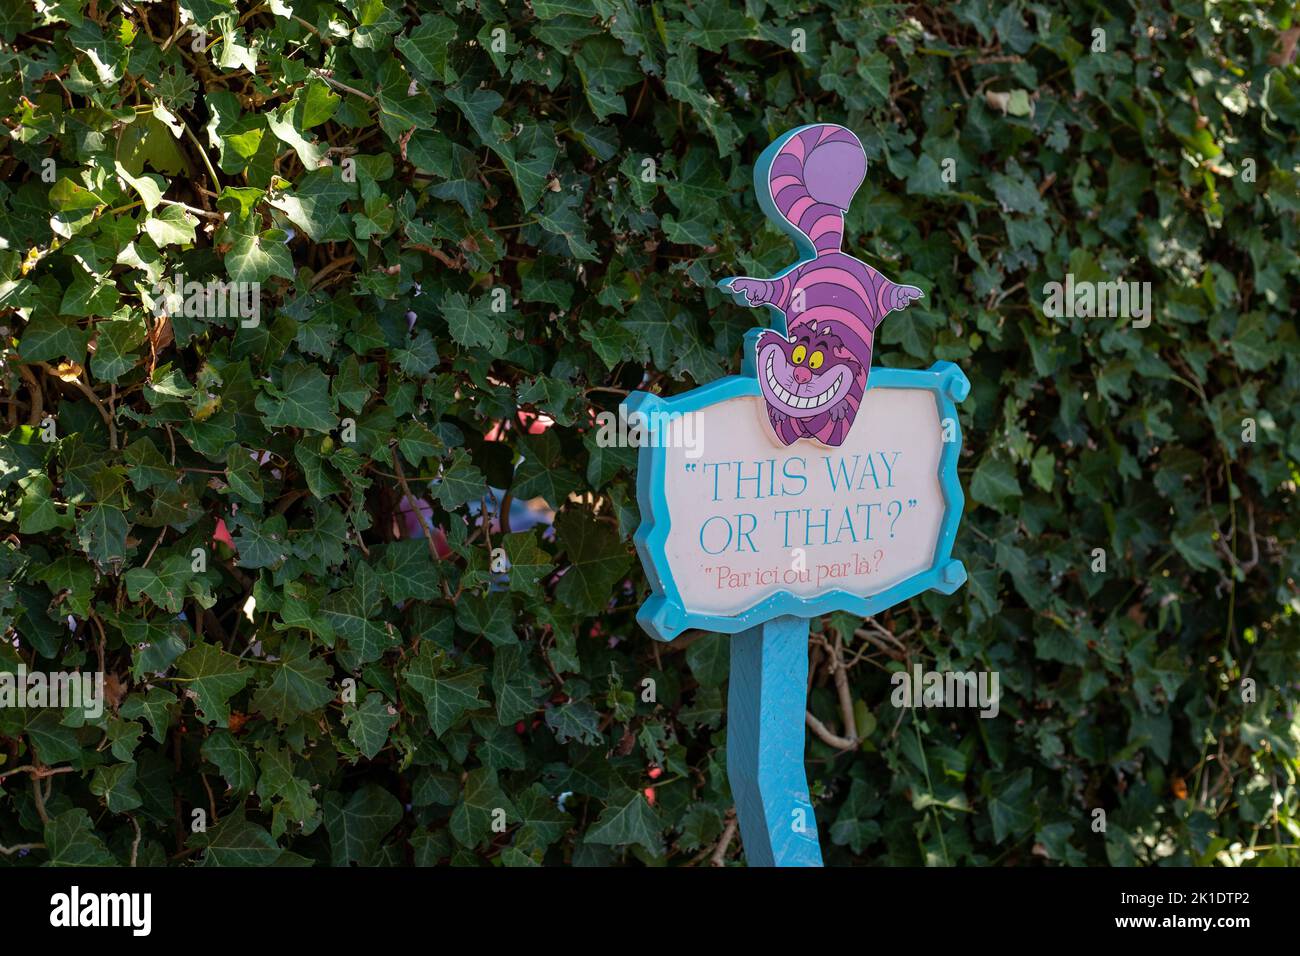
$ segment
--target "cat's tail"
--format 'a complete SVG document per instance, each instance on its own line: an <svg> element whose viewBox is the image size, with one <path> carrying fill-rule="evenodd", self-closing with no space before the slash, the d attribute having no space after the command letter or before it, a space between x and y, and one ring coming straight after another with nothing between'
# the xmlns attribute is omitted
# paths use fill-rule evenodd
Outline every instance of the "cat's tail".
<svg viewBox="0 0 1300 956"><path fill-rule="evenodd" d="M853 196L865 177L867 156L857 137L846 128L831 124L817 124L801 128L777 143L770 164L761 161L759 171L767 165L767 183L755 183L760 191L766 188L777 213L798 233L808 240L816 255L840 250L843 244L844 216Z"/></svg>

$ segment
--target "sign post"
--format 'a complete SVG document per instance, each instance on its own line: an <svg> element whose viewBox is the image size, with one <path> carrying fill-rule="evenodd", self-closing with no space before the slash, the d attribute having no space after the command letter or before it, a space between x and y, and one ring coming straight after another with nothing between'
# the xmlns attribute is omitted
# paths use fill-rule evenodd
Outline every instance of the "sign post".
<svg viewBox="0 0 1300 956"><path fill-rule="evenodd" d="M639 433L638 496L642 520L634 539L652 589L637 618L651 636L665 642L692 628L732 634L727 761L746 856L752 866L821 866L821 856L804 763L809 619L838 609L867 617L931 589L950 594L967 579L964 567L950 556L964 501L956 470L961 438L955 407L970 391L959 367L943 361L926 370L870 369L873 338L882 319L924 295L917 287L896 284L842 250L844 211L865 174L866 157L856 137L843 127L820 124L791 131L772 143L756 164L755 183L761 206L794 239L802 259L771 279L736 277L719 284L743 305L764 305L773 312L772 326L746 335L742 372L668 399L640 391L627 398L628 419Z"/></svg>

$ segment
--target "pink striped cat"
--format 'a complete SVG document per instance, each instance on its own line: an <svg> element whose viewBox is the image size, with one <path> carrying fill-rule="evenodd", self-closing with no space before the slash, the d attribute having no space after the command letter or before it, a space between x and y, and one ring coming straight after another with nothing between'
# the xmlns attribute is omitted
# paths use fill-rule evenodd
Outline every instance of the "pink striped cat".
<svg viewBox="0 0 1300 956"><path fill-rule="evenodd" d="M869 373L874 332L887 313L901 309L924 295L918 287L893 283L871 267L842 251L845 211L866 174L866 154L854 133L837 125L819 124L798 128L775 141L763 153L755 170L755 184L764 210L793 236L804 259L774 278L733 277L718 284L744 306L769 305L786 319L787 336L768 329L757 339L756 352L758 376L773 430L785 446L805 437L833 447L843 444L860 406Z"/></svg>

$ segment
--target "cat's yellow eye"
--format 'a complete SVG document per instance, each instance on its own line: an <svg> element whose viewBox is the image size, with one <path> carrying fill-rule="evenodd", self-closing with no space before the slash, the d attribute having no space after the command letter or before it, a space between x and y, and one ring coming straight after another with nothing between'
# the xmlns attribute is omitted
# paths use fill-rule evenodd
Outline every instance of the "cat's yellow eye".
<svg viewBox="0 0 1300 956"><path fill-rule="evenodd" d="M802 365L807 354L807 349L803 344L797 346L793 351L792 360L795 365Z"/></svg>
<svg viewBox="0 0 1300 956"><path fill-rule="evenodd" d="M813 352L808 361L809 367L814 370L820 369L824 360L824 355L821 349Z"/></svg>

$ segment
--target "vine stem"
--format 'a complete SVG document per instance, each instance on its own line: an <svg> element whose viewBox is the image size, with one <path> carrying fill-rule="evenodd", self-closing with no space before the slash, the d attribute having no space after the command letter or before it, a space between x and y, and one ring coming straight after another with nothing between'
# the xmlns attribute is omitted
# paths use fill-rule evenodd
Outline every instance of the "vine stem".
<svg viewBox="0 0 1300 956"><path fill-rule="evenodd" d="M914 713L913 718L913 727L922 761L922 766L925 776L929 797L934 798L933 787L928 766L928 761ZM943 835L941 821L938 815L936 806L932 802L930 808L935 824L944 858L945 865L950 867L951 863L946 846L946 841Z"/></svg>
<svg viewBox="0 0 1300 956"><path fill-rule="evenodd" d="M417 499L412 492L403 471L398 454L397 448L395 446L390 449L392 461L401 487L414 512L424 534L431 558L436 564L439 560L431 528L424 516Z"/></svg>

